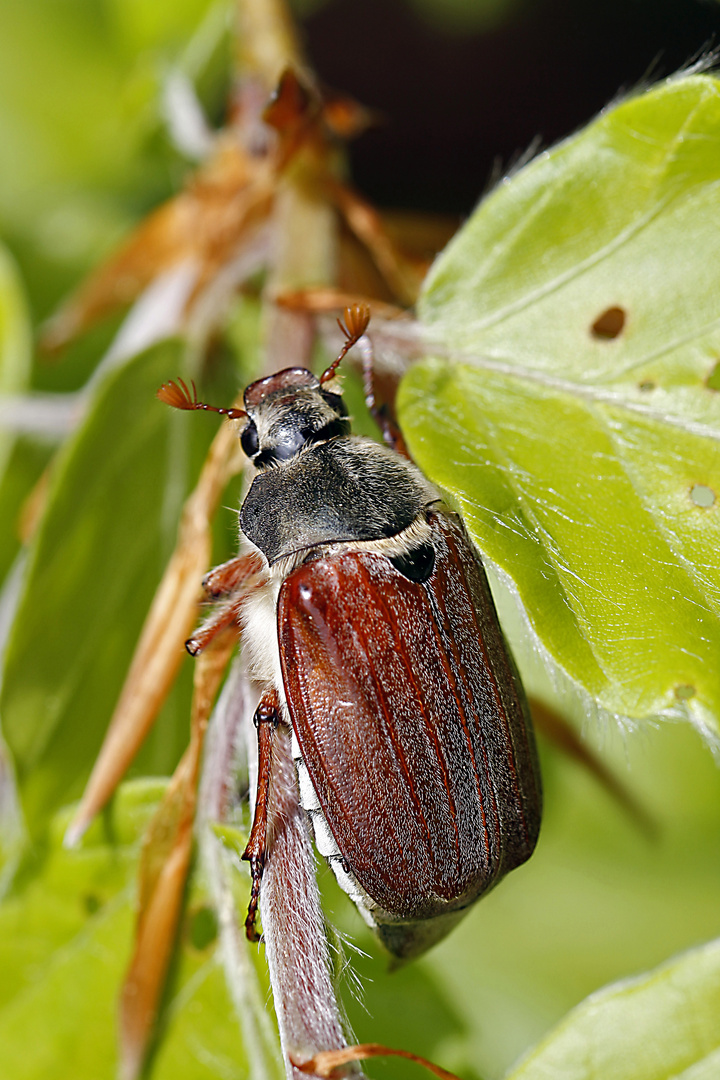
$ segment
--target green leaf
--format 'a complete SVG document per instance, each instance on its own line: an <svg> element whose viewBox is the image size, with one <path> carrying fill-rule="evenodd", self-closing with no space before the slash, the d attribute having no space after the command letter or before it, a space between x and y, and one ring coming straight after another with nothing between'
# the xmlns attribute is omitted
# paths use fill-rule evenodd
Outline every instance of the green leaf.
<svg viewBox="0 0 720 1080"><path fill-rule="evenodd" d="M240 828L225 822L216 822L211 825L212 834L220 840L225 848L240 859L247 846L249 835L249 830Z"/></svg>
<svg viewBox="0 0 720 1080"><path fill-rule="evenodd" d="M112 0L101 15L89 4L74 2L55 5L42 0L6 0L0 11L0 99L0 141L4 149L0 165L0 214L16 228L19 219L25 227L36 226L39 241L61 259L68 257L62 246L78 251L92 238L99 242L102 220L112 216L112 193L125 190L142 176L144 144L157 124L157 96L163 68L208 10L208 0L162 0L147 6L135 0Z"/></svg>
<svg viewBox="0 0 720 1080"><path fill-rule="evenodd" d="M14 263L4 247L0 246L0 394L19 393L28 385L31 359L31 333L28 314L22 287Z"/></svg>
<svg viewBox="0 0 720 1080"><path fill-rule="evenodd" d="M426 282L419 313L432 341L429 360L411 371L400 389L400 418L413 454L426 473L456 497L481 550L512 579L533 629L557 665L608 712L636 718L659 714L688 717L715 736L720 729L720 680L717 673L720 635L720 398L712 383L720 348L720 232L708 226L720 213L720 83L707 75L669 81L604 113L587 130L541 156L494 191L437 261Z"/></svg>
<svg viewBox="0 0 720 1080"><path fill-rule="evenodd" d="M70 812L59 813L51 825L48 857L17 893L0 906L0 967L4 974L0 990L0 1037L4 1076L17 1080L66 1080L69 1060L75 1080L94 1080L115 1075L117 1066L116 1033L117 994L130 956L134 918L134 882L141 835L162 794L163 784L136 781L122 786L105 821L94 823L79 850L68 852L61 847ZM244 1080L250 1069L225 985L216 934L208 931L212 918L201 874L194 872L180 934L179 950L161 1018L163 1039L148 1073L155 1080ZM268 990L264 976L258 993L262 1002ZM205 924L205 932L198 936L197 924Z"/></svg>
<svg viewBox="0 0 720 1080"><path fill-rule="evenodd" d="M213 430L188 427L186 418L165 408L153 397L156 388L181 368L180 345L166 342L105 377L81 426L55 461L46 513L32 549L24 588L8 645L0 703L3 731L15 759L19 790L30 834L37 837L56 808L80 794L106 729L147 609L175 540L179 508L202 459ZM189 670L138 760L138 771L164 774L172 770L188 738Z"/></svg>
<svg viewBox="0 0 720 1080"><path fill-rule="evenodd" d="M220 117L225 101L228 16L223 0L155 0L151 5L135 0L110 0L100 5L82 0L3 0L0 9L0 225L22 265L35 317L46 318L100 259L112 251L145 210L175 192L188 165L173 142L161 105L168 72L179 67L194 83L210 116Z"/></svg>
<svg viewBox="0 0 720 1080"><path fill-rule="evenodd" d="M608 988L593 995L574 1010L509 1076L507 1080L547 1080L561 1076L566 1080L658 1080L699 1080L717 1076L720 1065L720 1030L717 1019L720 1008L720 941L715 941L671 961L650 974Z"/></svg>
<svg viewBox="0 0 720 1080"><path fill-rule="evenodd" d="M12 259L0 244L0 395L21 393L27 389L30 377L31 345L31 330L24 292ZM26 472L35 478L37 455L27 448L19 449L15 435L0 429L0 518L4 522L15 522L16 513L27 491ZM4 579L18 548L16 530L8 529L0 540L0 582Z"/></svg>
<svg viewBox="0 0 720 1080"><path fill-rule="evenodd" d="M28 438L22 437L14 440L7 461L7 466L0 480L0 521L5 525L0 531L0 583L4 581L21 547L20 532L21 517L26 500L41 477L51 455L50 448L34 442ZM0 444L3 437L0 433Z"/></svg>
<svg viewBox="0 0 720 1080"><path fill-rule="evenodd" d="M54 956L84 933L92 917L102 912L108 904L117 905L119 895L131 885L135 871L137 843L164 790L164 781L125 784L119 791L110 813L103 822L93 823L82 848L68 853L62 847L62 825L68 822L68 810L59 813L50 830L48 857L38 867L34 866L22 876L16 889L0 907L0 965L4 974L0 993L0 1013L34 987L40 971L47 973L51 968ZM122 946L129 949L129 930Z"/></svg>

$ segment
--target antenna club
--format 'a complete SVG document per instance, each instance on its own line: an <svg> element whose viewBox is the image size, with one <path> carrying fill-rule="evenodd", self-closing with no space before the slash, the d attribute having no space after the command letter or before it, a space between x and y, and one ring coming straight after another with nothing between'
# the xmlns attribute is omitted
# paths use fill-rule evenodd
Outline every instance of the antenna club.
<svg viewBox="0 0 720 1080"><path fill-rule="evenodd" d="M358 303L346 308L344 314L344 321L338 317L337 322L346 339L344 346L336 359L323 373L320 378L321 386L333 378L339 365L349 350L355 345L365 332L369 323L371 315L370 307L365 303Z"/></svg>
<svg viewBox="0 0 720 1080"><path fill-rule="evenodd" d="M352 338L354 343L364 334L370 321L371 313L369 305L365 303L357 303L346 308L344 314L344 324L338 320L340 326L348 339Z"/></svg>
<svg viewBox="0 0 720 1080"><path fill-rule="evenodd" d="M156 392L156 397L165 404L180 410L199 410L212 411L226 416L230 419L241 419L247 417L247 413L243 410L235 408L227 408L217 407L198 400L195 382L191 382L192 394L182 378L172 380L162 385Z"/></svg>
<svg viewBox="0 0 720 1080"><path fill-rule="evenodd" d="M156 392L156 397L165 404L178 409L193 409L198 407L197 392L194 382L192 382L192 394L182 378L178 378L177 382L173 380L163 384Z"/></svg>

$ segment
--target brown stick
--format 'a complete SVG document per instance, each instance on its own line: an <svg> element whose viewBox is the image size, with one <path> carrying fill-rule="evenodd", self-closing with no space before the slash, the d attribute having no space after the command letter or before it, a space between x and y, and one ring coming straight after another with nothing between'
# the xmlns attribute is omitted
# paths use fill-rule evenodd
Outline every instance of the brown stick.
<svg viewBox="0 0 720 1080"><path fill-rule="evenodd" d="M333 1076L336 1069L351 1062L382 1056L396 1056L412 1061L427 1069L441 1080L459 1080L456 1075L411 1052L387 1047L376 1043L368 1043L345 1047L343 1049L321 1052L305 1062L292 1061L294 1067L307 1074L323 1078L329 1078Z"/></svg>

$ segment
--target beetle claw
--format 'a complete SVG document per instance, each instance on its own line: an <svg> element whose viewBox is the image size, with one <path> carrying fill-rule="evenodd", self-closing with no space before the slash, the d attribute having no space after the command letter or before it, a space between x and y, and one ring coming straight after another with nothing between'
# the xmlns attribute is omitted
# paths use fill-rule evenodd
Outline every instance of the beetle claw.
<svg viewBox="0 0 720 1080"><path fill-rule="evenodd" d="M250 867L252 878L252 888L245 923L246 938L250 941L256 943L262 942L262 935L258 933L256 925L260 888L264 864L264 858L249 854L247 847L241 858L250 862Z"/></svg>

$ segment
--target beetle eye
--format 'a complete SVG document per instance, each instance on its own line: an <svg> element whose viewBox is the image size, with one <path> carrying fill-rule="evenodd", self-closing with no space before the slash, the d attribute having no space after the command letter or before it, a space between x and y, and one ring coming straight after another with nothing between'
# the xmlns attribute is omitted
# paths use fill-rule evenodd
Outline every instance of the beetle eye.
<svg viewBox="0 0 720 1080"><path fill-rule="evenodd" d="M256 455L259 449L259 442L257 429L254 421L250 420L242 432L240 440L243 451L251 459Z"/></svg>

